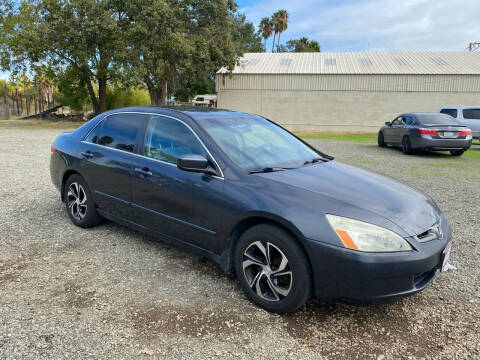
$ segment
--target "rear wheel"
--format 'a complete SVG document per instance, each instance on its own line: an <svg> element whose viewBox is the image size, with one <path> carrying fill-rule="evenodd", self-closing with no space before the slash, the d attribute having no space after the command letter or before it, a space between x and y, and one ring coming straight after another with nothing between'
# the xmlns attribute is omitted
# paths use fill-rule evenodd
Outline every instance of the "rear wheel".
<svg viewBox="0 0 480 360"><path fill-rule="evenodd" d="M386 147L387 145L384 140L384 136L383 132L379 132L378 137L378 146L381 147Z"/></svg>
<svg viewBox="0 0 480 360"><path fill-rule="evenodd" d="M94 201L88 186L84 179L79 174L74 174L67 179L64 190L64 196L67 212L72 222L77 226L84 228L92 227L99 224L102 219L97 212Z"/></svg>
<svg viewBox="0 0 480 360"><path fill-rule="evenodd" d="M284 313L296 310L304 304L311 296L311 273L309 263L305 253L294 237L280 227L268 224L261 224L248 229L239 240L235 252L235 270L241 285L247 297L257 305L269 311L277 313Z"/></svg>
<svg viewBox="0 0 480 360"><path fill-rule="evenodd" d="M451 153L450 154L453 156L461 156L464 152L464 150L453 150L449 152Z"/></svg>
<svg viewBox="0 0 480 360"><path fill-rule="evenodd" d="M410 154L412 153L411 142L409 137L408 136L404 136L402 140L402 152L405 154Z"/></svg>

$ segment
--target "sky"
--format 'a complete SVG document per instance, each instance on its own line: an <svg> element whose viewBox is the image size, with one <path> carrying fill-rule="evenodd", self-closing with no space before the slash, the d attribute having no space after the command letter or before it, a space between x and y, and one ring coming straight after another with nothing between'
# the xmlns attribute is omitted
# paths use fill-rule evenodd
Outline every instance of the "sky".
<svg viewBox="0 0 480 360"><path fill-rule="evenodd" d="M257 25L262 17L271 15L274 11L284 8L290 13L288 30L281 35L281 41L306 36L319 42L323 51L464 51L470 41L480 41L480 0L258 0L237 0L240 11L247 15L247 19ZM267 48L271 50L271 40Z"/></svg>
<svg viewBox="0 0 480 360"><path fill-rule="evenodd" d="M470 41L480 41L480 0L257 0L237 0L239 10L247 15L247 19L257 25L262 17L272 15L274 11L284 8L290 13L288 30L281 35L282 42L303 36L316 40L320 43L322 51L464 51ZM0 72L0 79L7 78L8 74ZM266 48L271 49L271 38Z"/></svg>

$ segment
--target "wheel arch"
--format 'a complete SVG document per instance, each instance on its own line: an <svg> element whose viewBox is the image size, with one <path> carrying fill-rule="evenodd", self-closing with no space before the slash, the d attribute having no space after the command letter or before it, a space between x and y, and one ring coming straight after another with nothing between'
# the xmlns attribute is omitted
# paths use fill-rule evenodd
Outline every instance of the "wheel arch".
<svg viewBox="0 0 480 360"><path fill-rule="evenodd" d="M64 173L62 177L61 188L61 198L62 202L65 202L65 198L64 194L65 186L67 181L72 175L76 174L80 176L82 175L77 171L73 169L67 169Z"/></svg>
<svg viewBox="0 0 480 360"><path fill-rule="evenodd" d="M297 242L304 252L307 257L309 264L308 264L312 272L312 278L313 276L312 265L310 257L307 252L303 241L302 240L304 237L297 227L296 227L288 221L284 219L274 215L266 213L256 213L254 214L250 214L237 222L231 230L228 239L228 245L225 251L227 256L226 257L225 270L230 273L234 273L234 254L236 245L241 236L249 229L260 224L269 224L277 226L281 228L291 235Z"/></svg>

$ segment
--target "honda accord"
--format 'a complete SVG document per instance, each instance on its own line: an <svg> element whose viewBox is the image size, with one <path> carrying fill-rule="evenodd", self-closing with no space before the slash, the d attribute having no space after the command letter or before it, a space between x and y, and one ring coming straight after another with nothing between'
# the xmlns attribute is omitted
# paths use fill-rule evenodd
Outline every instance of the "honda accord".
<svg viewBox="0 0 480 360"><path fill-rule="evenodd" d="M431 198L397 181L336 161L276 124L262 117L238 112L209 109L181 109L150 107L133 107L109 111L99 115L72 132L59 135L51 146L51 179L60 192L71 222L82 228L92 227L105 218L191 250L218 263L225 271L235 273L247 297L256 304L272 312L283 313L297 309L313 296L326 301L367 302L382 301L412 294L424 288L447 263L451 247L451 230L443 214Z"/></svg>

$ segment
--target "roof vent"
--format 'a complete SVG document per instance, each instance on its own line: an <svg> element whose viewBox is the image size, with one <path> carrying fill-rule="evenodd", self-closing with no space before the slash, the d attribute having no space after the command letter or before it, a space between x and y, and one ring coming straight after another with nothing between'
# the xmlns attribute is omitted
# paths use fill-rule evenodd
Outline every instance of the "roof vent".
<svg viewBox="0 0 480 360"><path fill-rule="evenodd" d="M394 58L393 60L399 65L403 66L408 65L407 61L405 59L401 58Z"/></svg>
<svg viewBox="0 0 480 360"><path fill-rule="evenodd" d="M372 65L372 61L368 58L360 58L359 60L362 66L363 65Z"/></svg>
<svg viewBox="0 0 480 360"><path fill-rule="evenodd" d="M446 63L443 59L437 57L435 58L431 58L431 60L435 63L439 65L447 65L447 61Z"/></svg>
<svg viewBox="0 0 480 360"><path fill-rule="evenodd" d="M280 61L280 65L285 66L287 66L291 64L292 60L291 58L282 58Z"/></svg>
<svg viewBox="0 0 480 360"><path fill-rule="evenodd" d="M325 65L330 66L336 66L336 58L326 58L325 61Z"/></svg>
<svg viewBox="0 0 480 360"><path fill-rule="evenodd" d="M258 58L254 58L250 60L249 60L247 64L248 66L252 66L257 65L260 61L260 59Z"/></svg>

